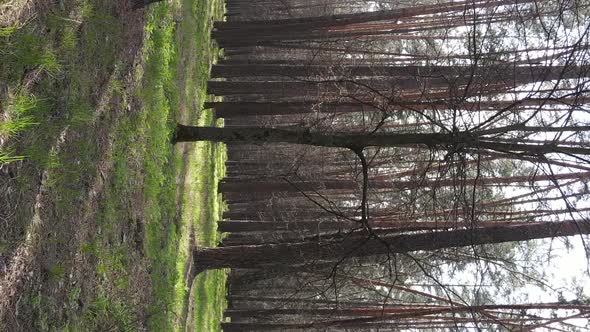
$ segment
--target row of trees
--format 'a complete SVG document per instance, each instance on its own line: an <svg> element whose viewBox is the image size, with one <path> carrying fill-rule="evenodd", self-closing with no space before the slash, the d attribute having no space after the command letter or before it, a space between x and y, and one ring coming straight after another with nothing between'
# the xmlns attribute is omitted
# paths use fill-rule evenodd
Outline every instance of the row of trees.
<svg viewBox="0 0 590 332"><path fill-rule="evenodd" d="M545 246L528 240L572 236L590 233L586 201L590 171L588 134L588 32L590 28L587 3L575 1L521 1L505 0L389 2L369 1L290 0L255 2L229 0L227 21L216 23L213 34L226 55L213 68L208 90L224 100L205 104L225 119L225 128L178 126L175 143L203 140L228 143L227 177L218 185L229 207L218 228L227 233L220 248L196 248L193 254L197 271L230 267L226 331L301 330L355 331L440 330L578 330L590 313L582 290L574 300L556 296L549 302L517 298L516 286L541 285L550 290L541 270L531 268Z"/></svg>

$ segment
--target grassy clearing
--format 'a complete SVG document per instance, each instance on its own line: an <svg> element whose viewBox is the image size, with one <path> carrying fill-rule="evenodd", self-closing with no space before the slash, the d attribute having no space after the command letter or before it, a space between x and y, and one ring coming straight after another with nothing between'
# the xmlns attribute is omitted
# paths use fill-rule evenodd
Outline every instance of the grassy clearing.
<svg viewBox="0 0 590 332"><path fill-rule="evenodd" d="M45 331L54 329L69 331L104 330L133 331L144 327L156 331L184 330L186 324L197 324L195 331L216 331L221 315L225 278L223 271L199 276L192 290L198 309L187 319L183 318L190 281L186 280L187 262L194 239L201 245L215 245L218 240L214 225L221 210L216 185L225 153L221 146L209 144L171 146L169 142L176 122L213 125L213 117L200 108L206 97L205 85L209 66L216 54L208 35L211 14L221 15L220 3L193 0L167 1L153 5L146 11L143 42L138 58L121 58L127 44L124 22L129 18L117 16L115 1L96 3L85 0L63 1L33 23L0 29L1 50L0 55L0 81L8 82L0 90L1 139L0 162L17 168L18 176L6 184L19 189L20 205L35 205L35 194L42 192L42 209L20 209L12 217L26 222L0 233L0 254L9 253L24 242L23 232L29 240L34 262L41 262L40 270L24 289L19 311L31 329ZM28 53L29 59L14 55Z"/></svg>
<svg viewBox="0 0 590 332"><path fill-rule="evenodd" d="M196 229L213 227L217 218L207 218L206 211L216 211L218 202L205 199L210 188L203 183L216 183L215 170L223 163L211 163L202 146L180 145L169 151L172 157L152 159L153 164L148 164L146 175L148 209L145 214L147 227L147 256L158 264L151 273L156 301L154 308L167 308L163 311L155 310L149 321L149 328L155 330L181 330L186 322L182 314L185 310L187 293L190 281L186 279L187 265ZM187 123L211 124L211 115L202 112L201 103L205 100L206 82L210 62L214 56L208 34L211 11L216 3L186 0L181 5L182 20L175 31L172 27L173 21L166 4L154 8L146 25L150 38L147 43L154 51L147 59L145 82L154 82L150 85L144 84L142 90L149 101L144 104L149 115L154 112L167 113L167 117ZM171 131L170 123L161 122L156 126L151 126L149 130L157 130L150 136L155 137L148 151L165 151L171 147L168 143ZM209 237L214 244L216 240L216 233L212 232ZM157 137L164 134L167 127L167 140ZM169 174L157 172L162 169L169 170ZM165 220L176 220L176 222L165 224ZM176 178L173 183L164 180ZM177 197L178 203L169 200ZM182 188L177 193L176 188Z"/></svg>
<svg viewBox="0 0 590 332"><path fill-rule="evenodd" d="M196 222L197 245L202 246L215 246L221 239L216 229L216 220L220 220L223 205L220 195L217 195L217 181L224 176L224 169L216 165L224 165L225 151L221 144L213 144L199 141L196 158L207 161L200 165L200 172L209 175L204 182L199 183L198 196L200 201L207 205L196 212L201 222ZM197 276L191 289L193 300L192 314L188 318L187 325L194 327L193 331L221 331L219 323L223 318L223 310L226 306L225 299L225 271L221 270L203 272ZM200 125L213 125L211 118L208 115Z"/></svg>

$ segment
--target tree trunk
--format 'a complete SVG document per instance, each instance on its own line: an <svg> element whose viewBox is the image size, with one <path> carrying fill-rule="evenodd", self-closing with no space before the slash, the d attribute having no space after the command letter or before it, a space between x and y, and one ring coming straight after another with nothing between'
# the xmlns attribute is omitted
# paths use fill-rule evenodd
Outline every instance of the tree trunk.
<svg viewBox="0 0 590 332"><path fill-rule="evenodd" d="M369 180L369 187L376 190L389 189L399 190L425 187L434 188L450 186L498 185L505 184L559 180L580 179L585 179L590 177L590 171L584 172L577 172L548 175L532 175L500 177L488 177L463 179L423 180L391 181L377 180L375 181ZM218 191L222 193L228 193L232 192L243 193L266 193L289 192L314 192L322 190L330 190L349 191L358 189L361 184L355 181L349 180L337 180L294 182L280 181L271 179L266 181L244 179L239 181L226 180L219 183L218 187Z"/></svg>
<svg viewBox="0 0 590 332"><path fill-rule="evenodd" d="M255 127L227 128L186 126L179 124L176 133L174 142L203 141L208 141L230 143L255 144L266 143L282 143L301 144L327 147L354 148L368 146L381 146L396 147L422 144L432 146L443 144L449 144L458 139L455 135L434 133L430 134L375 134L371 135L357 134L326 134L314 133L304 130L296 130Z"/></svg>
<svg viewBox="0 0 590 332"><path fill-rule="evenodd" d="M455 230L416 234L398 235L385 235L377 239L366 236L349 237L342 240L323 243L312 241L296 243L257 245L198 249L194 251L195 265L201 270L223 268L259 268L275 265L293 265L302 264L308 261L335 260L345 257L360 257L390 253L403 253L422 250L429 251L455 247L520 241L590 233L590 225L580 222L556 222L552 223L540 223L529 225L504 226L477 228L470 230Z"/></svg>
<svg viewBox="0 0 590 332"><path fill-rule="evenodd" d="M134 10L146 7L147 6L152 3L154 3L162 1L163 0L134 0L133 8Z"/></svg>
<svg viewBox="0 0 590 332"><path fill-rule="evenodd" d="M552 303L499 304L454 306L444 305L419 305L415 306L402 304L389 307L385 306L379 307L362 306L344 308L332 307L291 308L243 309L225 309L225 315L229 317L265 317L279 315L321 316L344 317L375 317L377 322L380 318L385 320L394 318L400 314L410 314L414 313L418 316L434 314L449 313L457 314L464 313L480 312L486 310L545 310L549 309L556 310L574 310L585 311L590 310L590 305L554 302Z"/></svg>
<svg viewBox="0 0 590 332"><path fill-rule="evenodd" d="M477 133L465 132L451 133L375 133L371 135L363 134L325 134L313 132L306 130L297 130L255 127L226 128L208 127L195 127L178 124L173 142L204 141L245 144L276 143L286 143L328 147L337 147L355 150L369 146L384 147L402 147L422 145L433 148L456 144L460 143L466 147L475 148L481 148L506 152L523 152L537 154L558 153L590 155L590 148L562 146L551 144L524 144L517 141L511 142L503 142L489 141L482 137L478 137ZM519 129L506 128L506 131L526 130L524 127Z"/></svg>
<svg viewBox="0 0 590 332"><path fill-rule="evenodd" d="M473 75L485 78L485 82L493 82L501 80L540 80L553 79L557 77L566 77L573 78L587 75L589 67L583 66L530 66L496 65L476 67L467 65L459 66L434 66L358 65L341 66L321 65L286 65L264 64L239 64L229 65L217 64L212 67L211 78L261 77L270 76L294 78L292 77L300 77L319 76L323 77L340 76L349 78L354 77L386 77L409 78L415 79L420 78L444 77L450 79L462 77L466 78Z"/></svg>

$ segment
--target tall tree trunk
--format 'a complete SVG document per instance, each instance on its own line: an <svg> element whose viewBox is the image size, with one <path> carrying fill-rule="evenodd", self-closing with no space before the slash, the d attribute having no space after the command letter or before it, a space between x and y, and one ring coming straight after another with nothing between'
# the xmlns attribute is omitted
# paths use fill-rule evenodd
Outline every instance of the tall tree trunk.
<svg viewBox="0 0 590 332"><path fill-rule="evenodd" d="M152 3L154 3L162 1L163 0L134 0L133 5L133 9L138 9L143 8L147 6Z"/></svg>
<svg viewBox="0 0 590 332"><path fill-rule="evenodd" d="M262 309L258 308L252 309L229 309L225 310L226 316L233 317L247 317L252 316L261 317L279 315L293 315L345 317L374 317L378 319L391 319L396 317L396 314L413 313L417 316L434 314L449 313L454 313L452 314L479 312L485 310L561 310L574 310L585 311L590 310L590 305L578 304L553 302L553 303L499 304L454 306L444 305L409 305L401 304L389 307L385 306L379 307L361 306L342 308L333 307L289 308L274 308Z"/></svg>
<svg viewBox="0 0 590 332"><path fill-rule="evenodd" d="M370 180L368 185L372 189L393 189L398 190L411 188L428 187L434 188L439 187L465 185L463 186L484 185L493 185L557 180L580 179L585 179L590 177L590 171L584 172L577 172L549 175L534 175L499 177L487 177L467 179L419 180L398 181ZM260 181L244 179L245 180L227 180L219 183L218 188L219 192L243 192L247 193L262 192L298 192L309 191L313 192L321 190L341 190L341 191L358 189L360 185L358 182L350 180L333 180L319 181L291 182L274 180Z"/></svg>
<svg viewBox="0 0 590 332"><path fill-rule="evenodd" d="M223 268L259 268L275 265L293 265L302 264L308 261L335 260L345 257L360 257L390 253L402 253L421 250L432 251L447 248L486 244L510 242L590 233L590 227L587 223L565 222L555 222L553 223L538 223L530 225L504 226L477 228L470 230L455 230L416 234L398 235L384 235L378 239L367 236L358 236L345 238L341 240L324 243L314 241L291 243L196 249L194 252L195 265L201 270Z"/></svg>
<svg viewBox="0 0 590 332"><path fill-rule="evenodd" d="M477 133L466 132L452 133L375 133L370 135L364 134L325 134L313 132L306 130L297 130L255 127L226 128L208 127L195 127L178 124L173 142L204 141L249 144L272 143L287 143L329 147L337 147L350 149L356 151L367 146L386 147L398 147L422 145L433 148L451 145L460 143L466 147L475 148L481 148L506 152L523 152L537 154L558 153L590 155L590 148L572 146L562 146L550 144L541 145L537 144L524 144L517 141L511 142L499 142L486 140L485 137L478 137ZM526 130L526 126L517 128L506 128L506 131Z"/></svg>
<svg viewBox="0 0 590 332"><path fill-rule="evenodd" d="M450 78L468 77L472 75L485 76L485 82L516 79L523 80L553 79L557 77L577 77L587 75L589 68L584 66L529 66L497 65L477 67L465 65L461 66L409 66L359 65L340 66L320 65L286 65L264 64L243 64L227 65L217 64L212 67L211 74L213 78L222 77L226 78L245 77L257 77L274 76L291 78L296 77L305 77L321 75L325 77L333 76L354 77L402 77L415 79L419 78L442 77Z"/></svg>

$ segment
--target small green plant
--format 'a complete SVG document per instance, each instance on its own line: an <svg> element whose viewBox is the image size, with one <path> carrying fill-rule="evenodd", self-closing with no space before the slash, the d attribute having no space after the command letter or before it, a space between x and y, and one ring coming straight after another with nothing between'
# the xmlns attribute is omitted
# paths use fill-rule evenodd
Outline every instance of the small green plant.
<svg viewBox="0 0 590 332"><path fill-rule="evenodd" d="M84 18L90 17L94 12L94 8L92 3L86 0L84 0L79 2L79 6L80 15Z"/></svg>
<svg viewBox="0 0 590 332"><path fill-rule="evenodd" d="M16 31L17 27L18 26L14 25L12 26L4 27L0 27L0 37L8 37L10 36Z"/></svg>
<svg viewBox="0 0 590 332"><path fill-rule="evenodd" d="M6 118L2 121L0 121L0 137L9 138L30 127L38 124L31 113L39 106L39 101L33 94L21 93L15 96L8 101L6 111ZM14 150L0 150L0 165L6 164L17 161L23 160L25 156L21 155L15 155Z"/></svg>
<svg viewBox="0 0 590 332"><path fill-rule="evenodd" d="M88 328L92 330L123 331L136 331L136 323L133 319L133 314L129 307L124 304L120 301L109 298L104 289L99 289L98 295L88 306L84 313L85 317L84 321Z"/></svg>
<svg viewBox="0 0 590 332"><path fill-rule="evenodd" d="M83 253L88 254L93 254L97 253L98 248L96 243L92 241L87 242L83 243L81 249Z"/></svg>
<svg viewBox="0 0 590 332"><path fill-rule="evenodd" d="M60 72L61 66L54 51L42 37L11 28L0 33L8 36L0 39L0 72L5 80L17 85L22 78L24 73L35 69L39 69L47 73L51 76L54 76Z"/></svg>
<svg viewBox="0 0 590 332"><path fill-rule="evenodd" d="M50 169L55 169L60 168L61 164L59 157L58 151L57 151L53 149L48 153L46 161L45 166Z"/></svg>
<svg viewBox="0 0 590 332"><path fill-rule="evenodd" d="M93 117L92 110L90 106L84 103L75 103L71 105L70 104L69 123L74 126L82 126L88 122L92 121Z"/></svg>
<svg viewBox="0 0 590 332"><path fill-rule="evenodd" d="M15 137L31 127L38 125L41 118L41 111L46 108L45 100L37 97L21 87L14 94L10 95L5 103L4 116L0 123L0 137L10 142L0 149L0 165L22 160L31 156L29 153L19 154L15 154L14 143L10 139Z"/></svg>
<svg viewBox="0 0 590 332"><path fill-rule="evenodd" d="M65 269L63 265L61 264L55 264L50 267L47 272L49 281L57 281L63 278L65 274Z"/></svg>
<svg viewBox="0 0 590 332"><path fill-rule="evenodd" d="M79 287L74 287L68 291L67 298L67 304L69 308L69 309L73 310L77 309L78 305L78 301L80 297L81 292L81 288Z"/></svg>
<svg viewBox="0 0 590 332"><path fill-rule="evenodd" d="M19 132L31 126L38 124L34 120L32 116L24 116L12 120L4 121L0 123L0 135L13 136Z"/></svg>
<svg viewBox="0 0 590 332"><path fill-rule="evenodd" d="M0 150L0 166L6 164L17 161L20 161L24 159L24 156L17 155L13 155L14 152L12 151L5 152Z"/></svg>
<svg viewBox="0 0 590 332"><path fill-rule="evenodd" d="M15 95L13 99L9 102L9 106L8 108L9 112L16 116L21 115L33 110L38 107L41 101L34 95L26 92L22 92Z"/></svg>
<svg viewBox="0 0 590 332"><path fill-rule="evenodd" d="M72 52L75 50L78 43L78 38L76 34L76 29L75 27L70 25L66 25L63 29L61 43L61 47L65 50L63 51L68 51Z"/></svg>

